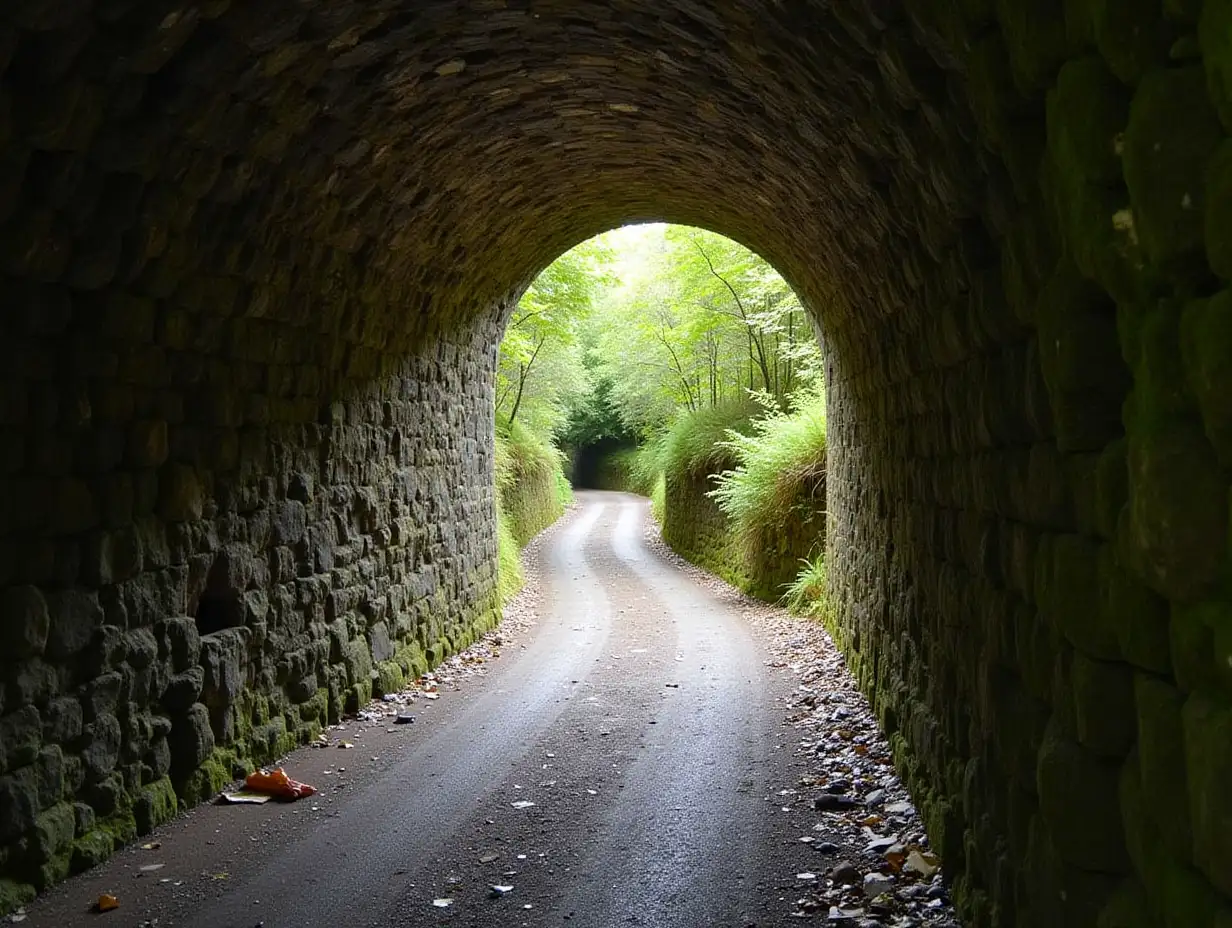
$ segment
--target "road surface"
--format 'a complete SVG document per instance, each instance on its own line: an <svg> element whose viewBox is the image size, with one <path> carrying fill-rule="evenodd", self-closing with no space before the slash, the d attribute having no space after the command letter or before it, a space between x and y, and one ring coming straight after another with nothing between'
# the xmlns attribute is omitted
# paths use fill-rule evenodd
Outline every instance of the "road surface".
<svg viewBox="0 0 1232 928"><path fill-rule="evenodd" d="M105 865L52 890L28 909L28 926L112 925L199 928L312 928L316 926L642 926L648 928L793 925L791 884L801 824L779 810L778 790L794 785L791 738L783 733L783 696L791 682L774 677L750 629L733 606L670 565L642 543L647 501L625 494L580 492L577 505L535 555L542 589L537 623L480 676L429 705L420 701L415 725L370 728L354 735L355 749L299 750L285 762L291 775L324 788L320 796L290 804L201 807L116 855ZM104 916L85 912L100 892L114 892L122 907Z"/></svg>

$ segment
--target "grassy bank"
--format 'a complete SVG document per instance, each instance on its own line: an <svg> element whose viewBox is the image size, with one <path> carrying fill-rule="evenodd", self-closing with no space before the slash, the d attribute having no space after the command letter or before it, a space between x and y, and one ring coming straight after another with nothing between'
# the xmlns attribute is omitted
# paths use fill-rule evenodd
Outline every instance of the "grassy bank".
<svg viewBox="0 0 1232 928"><path fill-rule="evenodd" d="M563 472L564 457L549 441L516 422L512 425L497 418L495 467L496 475L496 508L499 556L498 571L501 601L505 602L522 588L523 580L520 557L521 549L539 532L559 518L572 498L570 486Z"/></svg>
<svg viewBox="0 0 1232 928"><path fill-rule="evenodd" d="M819 391L804 392L788 411L768 410L751 401L732 403L678 416L669 430L642 446L631 466L631 478L638 491L650 496L666 541L679 553L756 596L773 601L789 595L797 581L804 583L792 598L797 608L806 611L805 599L824 586L825 486L826 439L824 397Z"/></svg>

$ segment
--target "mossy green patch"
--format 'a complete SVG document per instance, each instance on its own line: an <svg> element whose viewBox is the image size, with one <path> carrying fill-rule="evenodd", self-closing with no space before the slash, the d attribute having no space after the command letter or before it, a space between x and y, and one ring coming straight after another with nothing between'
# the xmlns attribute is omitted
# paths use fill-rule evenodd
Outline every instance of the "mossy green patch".
<svg viewBox="0 0 1232 928"><path fill-rule="evenodd" d="M27 883L18 882L10 879L0 879L0 915L7 915L16 909L33 901L37 894L35 887Z"/></svg>
<svg viewBox="0 0 1232 928"><path fill-rule="evenodd" d="M209 757L181 783L177 785L177 796L189 807L213 798L233 779L230 767L221 757L222 752L217 751Z"/></svg>
<svg viewBox="0 0 1232 928"><path fill-rule="evenodd" d="M147 834L155 828L175 817L178 808L176 793L169 777L164 777L143 787L134 798L133 812L136 823L138 834Z"/></svg>
<svg viewBox="0 0 1232 928"><path fill-rule="evenodd" d="M110 858L115 848L115 843L111 834L102 830L92 830L76 840L73 845L72 850L70 868L72 872L82 872L97 866Z"/></svg>

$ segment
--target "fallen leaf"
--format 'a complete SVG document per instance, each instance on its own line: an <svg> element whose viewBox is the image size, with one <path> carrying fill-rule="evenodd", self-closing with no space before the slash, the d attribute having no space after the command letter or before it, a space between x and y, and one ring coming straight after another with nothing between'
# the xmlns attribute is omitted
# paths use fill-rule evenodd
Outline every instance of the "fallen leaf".
<svg viewBox="0 0 1232 928"><path fill-rule="evenodd" d="M915 873L927 879L932 877L940 868L940 860L933 855L924 853L917 850L913 850L908 853L903 869L909 872Z"/></svg>
<svg viewBox="0 0 1232 928"><path fill-rule="evenodd" d="M108 894L101 894L98 898L96 905L97 911L102 912L110 911L118 908L120 904L118 899L114 895Z"/></svg>
<svg viewBox="0 0 1232 928"><path fill-rule="evenodd" d="M149 850L155 850L160 849L162 845L160 841L155 841L141 845L142 849Z"/></svg>

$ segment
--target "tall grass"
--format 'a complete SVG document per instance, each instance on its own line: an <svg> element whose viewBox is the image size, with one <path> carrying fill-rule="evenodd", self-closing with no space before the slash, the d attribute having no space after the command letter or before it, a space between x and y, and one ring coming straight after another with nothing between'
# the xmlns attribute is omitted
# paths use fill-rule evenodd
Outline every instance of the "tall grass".
<svg viewBox="0 0 1232 928"><path fill-rule="evenodd" d="M521 547L536 533L560 515L572 498L572 490L563 472L564 456L547 440L519 422L511 424L498 418L495 443L495 469L498 558L498 586L501 603L506 602L521 589L524 581L521 563Z"/></svg>
<svg viewBox="0 0 1232 928"><path fill-rule="evenodd" d="M735 466L719 475L711 495L729 519L745 550L751 553L775 547L784 536L815 514L817 499L824 496L826 464L826 422L824 396L818 387L802 395L792 410L781 412L772 410L752 422L748 434L730 429L719 445L735 460Z"/></svg>
<svg viewBox="0 0 1232 928"><path fill-rule="evenodd" d="M628 465L630 490L651 497L652 514L661 524L665 519L666 481L709 476L735 464L733 453L724 444L732 432L738 434L749 430L759 407L751 399L724 403L703 410L680 413L670 427L643 442L635 451Z"/></svg>
<svg viewBox="0 0 1232 928"><path fill-rule="evenodd" d="M827 618L828 605L827 592L828 575L824 553L816 556L811 560L803 561L801 570L794 581L789 585L783 598L784 603L793 614L817 618L823 620Z"/></svg>
<svg viewBox="0 0 1232 928"><path fill-rule="evenodd" d="M497 571L499 599L502 605L507 602L520 591L524 583L524 578L521 562L521 551L513 532L498 493L496 504L496 510L498 553Z"/></svg>

